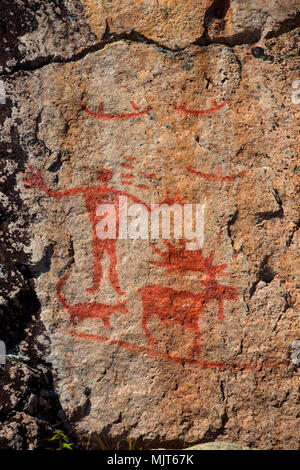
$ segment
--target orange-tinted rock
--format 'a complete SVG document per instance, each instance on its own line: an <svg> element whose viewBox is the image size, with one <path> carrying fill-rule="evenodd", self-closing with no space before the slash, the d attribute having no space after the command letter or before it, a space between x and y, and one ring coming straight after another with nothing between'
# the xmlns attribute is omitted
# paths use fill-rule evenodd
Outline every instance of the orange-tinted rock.
<svg viewBox="0 0 300 470"><path fill-rule="evenodd" d="M280 9L274 1L268 11L264 1L251 2L251 12L232 1L229 8L216 14L217 2L198 10L204 23L191 13L192 21L206 27L197 35L185 26L187 10L170 7L169 22L163 21L161 0L155 6L146 8L146 2L125 3L104 2L99 21L106 18L113 34L134 30L161 44L141 42L141 37L110 37L111 43L64 63L50 64L32 71L4 78L6 98L13 105L3 121L3 134L8 150L18 131L20 146L28 161L15 170L11 161L2 173L17 173L17 188L24 205L22 215L7 226L8 234L21 228L31 242L22 248L30 255L29 268L41 307L41 318L51 341L48 358L56 372L56 390L65 414L82 441L90 439L96 448L98 436L108 432L108 438L117 443L121 438L143 440L144 447L182 447L199 441L219 439L257 448L297 448L297 399L299 375L293 347L299 339L299 160L297 154L297 101L294 84L297 80L297 33L294 29L295 8ZM196 250L187 250L188 235L184 241L143 239L100 240L95 229L100 221L99 204L117 204L119 196L127 196L129 205L143 203L147 215L150 203L204 204L204 243ZM94 2L82 2L95 31L98 25ZM262 32L248 44L247 26ZM182 51L172 52L160 44L187 46ZM229 44L190 44L201 35L205 43L212 41ZM272 38L266 32L272 15Z"/></svg>
<svg viewBox="0 0 300 470"><path fill-rule="evenodd" d="M135 31L160 44L167 46L172 49L183 48L195 41L202 43L217 42L223 42L229 44L255 43L262 37L275 35L287 31L292 27L296 27L299 20L299 5L297 0L286 2L286 0L245 0L241 4L240 0L187 0L183 2L179 0L154 0L150 1L134 0L123 2L105 0L101 2L103 15L106 19L110 33L128 33ZM96 0L90 0L82 3L87 5L94 4L96 9L100 3Z"/></svg>

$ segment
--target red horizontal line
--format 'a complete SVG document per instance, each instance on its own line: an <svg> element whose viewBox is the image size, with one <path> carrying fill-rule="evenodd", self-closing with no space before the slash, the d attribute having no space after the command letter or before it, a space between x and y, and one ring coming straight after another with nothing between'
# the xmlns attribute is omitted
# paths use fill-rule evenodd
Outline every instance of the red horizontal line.
<svg viewBox="0 0 300 470"><path fill-rule="evenodd" d="M147 169L156 169L154 170L160 169L156 167L151 165L145 165L143 166Z"/></svg>
<svg viewBox="0 0 300 470"><path fill-rule="evenodd" d="M147 186L138 184L138 185L133 184L132 182L126 181L121 181L122 184L135 187L141 189L145 190L149 190L152 189Z"/></svg>
<svg viewBox="0 0 300 470"><path fill-rule="evenodd" d="M124 167L122 168L130 169L134 169L134 166L129 164L123 163L121 163L120 166Z"/></svg>
<svg viewBox="0 0 300 470"><path fill-rule="evenodd" d="M217 175L213 174L207 174L199 172L199 171L187 166L185 168L191 173L208 180L219 181L232 181L246 174L246 171L245 171L235 174L224 176Z"/></svg>
<svg viewBox="0 0 300 470"><path fill-rule="evenodd" d="M124 341L111 338L107 338L101 335L90 334L68 331L69 335L94 342L107 344L109 345L114 344L129 351L139 353L145 353L151 356L164 359L183 364L185 363L197 365L204 369L234 370L260 370L266 368L281 367L285 367L289 365L289 361L285 360L280 362L276 361L267 361L261 364L249 363L233 363L222 361L207 361L194 359L187 357L187 358L176 356L172 356L168 354L154 350L149 348Z"/></svg>
<svg viewBox="0 0 300 470"><path fill-rule="evenodd" d="M154 173L147 174L143 172L141 172L141 175L145 177L150 179L156 177L156 174Z"/></svg>
<svg viewBox="0 0 300 470"><path fill-rule="evenodd" d="M130 161L136 161L136 158L134 157L126 156L121 157L125 160Z"/></svg>
<svg viewBox="0 0 300 470"><path fill-rule="evenodd" d="M121 173L121 178L124 178L133 179L137 177L134 175L129 174L125 173Z"/></svg>
<svg viewBox="0 0 300 470"><path fill-rule="evenodd" d="M214 102L215 106L212 108L204 110L194 110L185 108L185 106L179 106L171 104L172 107L180 112L184 114L189 114L198 116L203 115L211 114L219 110L228 104L228 103L224 101L224 102L218 105L214 100Z"/></svg>

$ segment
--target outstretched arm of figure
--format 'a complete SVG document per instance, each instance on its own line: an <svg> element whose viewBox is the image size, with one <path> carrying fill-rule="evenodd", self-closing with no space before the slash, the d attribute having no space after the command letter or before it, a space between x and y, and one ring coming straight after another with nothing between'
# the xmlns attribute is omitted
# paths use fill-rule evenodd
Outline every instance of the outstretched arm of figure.
<svg viewBox="0 0 300 470"><path fill-rule="evenodd" d="M118 191L116 192L120 195L123 195L127 197L133 201L134 202L138 204L144 205L147 209L149 213L151 210L151 206L150 206L146 204L138 198L131 194L124 191Z"/></svg>
<svg viewBox="0 0 300 470"><path fill-rule="evenodd" d="M28 165L29 171L25 175L23 180L27 188L35 188L39 189L55 199L59 200L64 197L80 194L84 191L84 188L75 188L67 190L59 191L54 191L49 188L43 178L41 170L34 171L32 167Z"/></svg>

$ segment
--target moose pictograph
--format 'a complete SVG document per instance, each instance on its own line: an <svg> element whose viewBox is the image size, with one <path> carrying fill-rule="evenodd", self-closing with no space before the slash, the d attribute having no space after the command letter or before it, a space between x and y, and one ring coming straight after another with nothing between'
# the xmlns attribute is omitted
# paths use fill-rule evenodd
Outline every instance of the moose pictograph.
<svg viewBox="0 0 300 470"><path fill-rule="evenodd" d="M158 285L150 285L138 290L136 295L141 294L143 309L142 325L144 333L147 337L152 349L157 341L150 333L147 324L151 317L155 315L166 325L170 322L174 322L196 333L196 337L191 352L191 356L199 352L200 338L201 333L198 323L199 317L203 312L206 305L215 299L218 303L218 319L224 322L224 301L237 300L237 292L235 288L219 284L216 279L216 276L227 276L230 274L222 272L226 269L227 264L217 265L213 265L214 253L210 253L207 259L203 254L202 250L190 251L186 249L186 243L182 239L181 246L178 250L170 242L164 241L168 249L165 253L152 246L153 250L164 259L162 262L151 261L151 263L165 268L167 272L178 271L181 275L188 271L204 272L205 278L199 282L204 286L204 290L197 294L182 290L176 290L172 288Z"/></svg>

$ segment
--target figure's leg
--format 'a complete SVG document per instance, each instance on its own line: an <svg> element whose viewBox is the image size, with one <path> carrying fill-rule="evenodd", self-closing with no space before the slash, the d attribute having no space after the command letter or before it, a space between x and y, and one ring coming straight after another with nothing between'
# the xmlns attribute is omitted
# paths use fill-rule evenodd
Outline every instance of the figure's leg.
<svg viewBox="0 0 300 470"><path fill-rule="evenodd" d="M153 337L151 335L147 325L147 321L149 320L148 316L146 316L144 315L142 319L142 327L145 334L147 338L147 341L151 349L154 349L155 345L157 342L157 340Z"/></svg>
<svg viewBox="0 0 300 470"><path fill-rule="evenodd" d="M94 250L94 254L93 275L93 286L89 288L85 289L90 293L94 293L97 291L101 284L103 277L102 263L104 251L104 242L98 238L94 238L93 240Z"/></svg>
<svg viewBox="0 0 300 470"><path fill-rule="evenodd" d="M192 346L190 357L193 359L195 357L197 358L199 356L200 352L200 330L197 330L196 332L196 336L193 347Z"/></svg>
<svg viewBox="0 0 300 470"><path fill-rule="evenodd" d="M117 269L117 264L116 245L116 241L114 240L109 240L107 243L107 250L109 257L110 264L109 269L109 278L110 282L118 295L125 295L127 294L120 289L118 276Z"/></svg>
<svg viewBox="0 0 300 470"><path fill-rule="evenodd" d="M219 303L218 318L219 320L223 322L225 318L224 316L224 312L223 303L222 299L220 299L218 305Z"/></svg>

